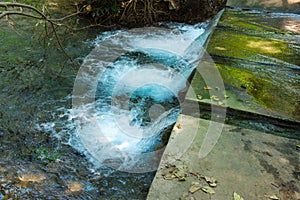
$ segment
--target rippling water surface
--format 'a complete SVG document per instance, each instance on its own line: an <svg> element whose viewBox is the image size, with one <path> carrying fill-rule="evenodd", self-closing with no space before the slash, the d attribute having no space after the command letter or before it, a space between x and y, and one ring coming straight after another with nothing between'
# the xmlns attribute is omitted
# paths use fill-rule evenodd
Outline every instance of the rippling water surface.
<svg viewBox="0 0 300 200"><path fill-rule="evenodd" d="M43 41L37 36L28 34L29 28L13 30L1 22L1 53L0 71L1 101L0 117L1 115L0 132L2 157L0 161L0 197L46 198L50 199L65 198L76 198L95 199L101 196L106 198L125 197L132 199L144 199L154 174L153 168L138 174L128 173L128 164L136 165L132 155L154 151L162 141L162 136L166 129L175 122L179 110L178 92L185 87L185 80L193 67L184 56L187 48L197 37L203 33L207 24L188 25L182 24L163 24L159 27L112 32L106 32L97 36L95 40L86 40L88 33L79 35L75 38L66 35L65 47L69 50L70 55L83 62L78 76L77 72L60 52L51 46L47 50L42 47ZM84 95L80 97L80 89L92 84L94 93L88 94L89 88L83 91ZM89 123L92 118L98 127L91 127ZM81 97L87 101L73 104ZM100 159L95 152L103 150ZM79 81L79 87L74 87L74 81ZM94 150L88 144L96 144ZM115 55L118 50L122 49L121 54ZM99 50L101 54L94 54ZM145 77L148 78L145 85Z"/></svg>

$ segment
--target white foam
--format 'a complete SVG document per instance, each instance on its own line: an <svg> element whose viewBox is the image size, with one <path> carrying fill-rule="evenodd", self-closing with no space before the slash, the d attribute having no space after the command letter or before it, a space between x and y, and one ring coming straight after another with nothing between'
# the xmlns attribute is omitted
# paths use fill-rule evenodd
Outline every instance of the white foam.
<svg viewBox="0 0 300 200"><path fill-rule="evenodd" d="M177 65L178 69L171 69L168 65L167 67L162 64L154 65L148 64L141 66L134 61L120 60L110 65L110 68L105 68L108 62L99 60L94 56L88 56L84 63L91 63L87 70L81 72L81 81L88 86L93 85L93 82L98 78L99 85L97 97L95 102L89 102L76 107L70 110L65 109L65 112L70 116L67 123L65 123L66 128L73 132L72 136L67 142L82 152L87 152L85 148L94 156L103 160L114 158L136 160L133 158L129 158L127 154L140 154L154 149L161 139L161 135L164 129L175 122L178 115L178 109L172 109L168 110L158 103L164 102L177 96L179 92L186 86L186 78L180 73L180 67L187 67L184 65ZM154 49L163 50L155 56L162 56L161 61L169 53L174 55L168 58L175 60L184 54L186 49L196 38L204 32L203 26L195 26L178 24L171 29L150 28L140 29L136 31L120 31L111 33L107 32L98 37L94 42L95 46L100 48L103 43L109 47L108 40L120 46L125 45L124 49L134 50L139 49L146 52ZM148 95L157 103L153 109L149 108L149 113L151 122L147 125L143 125L140 115L143 115L143 108L136 107L130 109L129 100L133 94L144 96ZM40 128L48 131L52 131L54 135L61 137L62 132L56 133L56 122L50 122L40 125ZM88 92L81 97L73 96L76 98L94 98L92 92ZM93 78L89 75L94 73L96 74ZM125 37L126 42L122 43ZM97 75L101 70L102 74ZM143 101L140 106L144 106ZM77 133L74 132L76 126Z"/></svg>

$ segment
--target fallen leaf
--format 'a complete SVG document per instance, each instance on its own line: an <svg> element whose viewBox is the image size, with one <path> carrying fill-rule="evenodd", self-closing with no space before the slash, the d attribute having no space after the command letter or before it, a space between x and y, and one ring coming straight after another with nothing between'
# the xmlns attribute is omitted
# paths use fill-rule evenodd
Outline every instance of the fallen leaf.
<svg viewBox="0 0 300 200"><path fill-rule="evenodd" d="M176 178L176 176L172 173L176 170L176 166L174 165L169 164L167 165L166 165L165 169L162 170L162 175L165 180L170 180Z"/></svg>
<svg viewBox="0 0 300 200"><path fill-rule="evenodd" d="M179 123L177 126L178 129L181 129L182 127L181 123L180 125Z"/></svg>
<svg viewBox="0 0 300 200"><path fill-rule="evenodd" d="M187 171L187 166L183 164L178 165L176 167L176 171L173 172L173 174L177 177L179 181L186 181Z"/></svg>
<svg viewBox="0 0 300 200"><path fill-rule="evenodd" d="M204 178L207 183L216 183L217 181L215 178L211 177L209 177L205 176Z"/></svg>
<svg viewBox="0 0 300 200"><path fill-rule="evenodd" d="M201 189L202 186L201 186L199 182L192 182L192 184L189 190L190 194L191 192L192 194Z"/></svg>
<svg viewBox="0 0 300 200"><path fill-rule="evenodd" d="M220 100L218 96L214 95L213 94L210 98L215 101L219 101Z"/></svg>
<svg viewBox="0 0 300 200"><path fill-rule="evenodd" d="M215 194L215 192L212 188L208 186L203 186L205 187L201 187L201 190L205 192L206 193L211 194Z"/></svg>
<svg viewBox="0 0 300 200"><path fill-rule="evenodd" d="M19 180L23 182L40 182L44 180L45 178L46 180L46 177L42 175L36 174L26 173L22 176L18 176Z"/></svg>
<svg viewBox="0 0 300 200"><path fill-rule="evenodd" d="M233 197L234 195L234 200L244 200L240 195L235 192L234 191Z"/></svg>
<svg viewBox="0 0 300 200"><path fill-rule="evenodd" d="M300 144L297 144L296 147L299 148L300 148Z"/></svg>
<svg viewBox="0 0 300 200"><path fill-rule="evenodd" d="M212 187L216 187L218 185L215 183L209 183L209 186Z"/></svg>
<svg viewBox="0 0 300 200"><path fill-rule="evenodd" d="M68 189L71 193L75 192L79 192L83 190L84 190L84 186L80 183L76 181L72 182L68 184Z"/></svg>
<svg viewBox="0 0 300 200"><path fill-rule="evenodd" d="M210 90L213 89L209 86L204 86L204 90Z"/></svg>
<svg viewBox="0 0 300 200"><path fill-rule="evenodd" d="M89 6L86 6L85 10L88 12L90 12L92 9L91 5L87 5Z"/></svg>
<svg viewBox="0 0 300 200"><path fill-rule="evenodd" d="M198 186L194 185L190 187L189 192L192 193L192 194L201 189L201 186Z"/></svg>
<svg viewBox="0 0 300 200"><path fill-rule="evenodd" d="M227 99L230 97L226 95L225 96L224 94L224 98Z"/></svg>
<svg viewBox="0 0 300 200"><path fill-rule="evenodd" d="M182 164L180 165L167 165L162 171L162 175L165 180L169 180L176 179L179 181L186 181L187 173L187 166Z"/></svg>
<svg viewBox="0 0 300 200"><path fill-rule="evenodd" d="M197 95L197 99L200 100L202 100L203 96L199 95Z"/></svg>
<svg viewBox="0 0 300 200"><path fill-rule="evenodd" d="M171 180L175 178L176 178L176 176L172 174L167 174L162 177L166 180Z"/></svg>
<svg viewBox="0 0 300 200"><path fill-rule="evenodd" d="M221 101L218 101L218 105L220 106L225 104Z"/></svg>
<svg viewBox="0 0 300 200"><path fill-rule="evenodd" d="M280 198L275 195L270 195L272 196L265 195L265 197L266 197L273 200L280 200Z"/></svg>
<svg viewBox="0 0 300 200"><path fill-rule="evenodd" d="M178 181L186 181L186 177L182 176L176 176L176 173L175 175L178 179Z"/></svg>

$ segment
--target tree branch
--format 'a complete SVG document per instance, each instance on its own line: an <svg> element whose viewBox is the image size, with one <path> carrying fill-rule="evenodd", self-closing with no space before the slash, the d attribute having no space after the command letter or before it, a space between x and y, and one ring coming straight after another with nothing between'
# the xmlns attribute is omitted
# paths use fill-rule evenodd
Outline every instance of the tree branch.
<svg viewBox="0 0 300 200"><path fill-rule="evenodd" d="M62 45L58 35L55 29L55 26L62 26L62 24L56 23L51 19L47 18L47 16L41 12L41 11L34 7L29 5L17 3L4 2L0 2L0 7L5 7L6 11L4 11L0 12L0 19L6 16L13 15L19 15L28 17L41 20L44 20L50 23L55 38L59 47L67 58L72 61L73 65L77 67L77 66L71 57L67 54ZM41 16L38 16L31 14L23 12L23 10L19 11L8 11L9 6L10 7L13 7L26 8L31 10L35 12ZM68 17L77 15L79 13L75 13L74 15L67 16L66 18Z"/></svg>
<svg viewBox="0 0 300 200"><path fill-rule="evenodd" d="M21 11L2 11L4 12L0 12L0 19L6 16L13 15L20 15L33 18L41 20L44 19L44 18L29 14L25 13Z"/></svg>
<svg viewBox="0 0 300 200"><path fill-rule="evenodd" d="M41 11L34 7L26 4L17 3L5 2L0 2L0 7L5 7L7 9L9 7L14 7L27 8L32 10L36 12L40 15L45 19L47 19L47 18Z"/></svg>
<svg viewBox="0 0 300 200"><path fill-rule="evenodd" d="M50 19L53 21L61 21L65 20L69 18L71 18L78 15L82 13L83 12L78 11L78 12L71 14L61 18L57 19Z"/></svg>
<svg viewBox="0 0 300 200"><path fill-rule="evenodd" d="M10 2L0 2L0 9L1 7L5 8L5 11L0 11L0 19L6 16L7 17L11 15L18 15L27 17L40 20L43 20L50 23L51 28L55 38L57 42L57 44L62 51L65 56L72 61L72 62L77 68L77 64L75 64L73 60L67 53L64 49L62 45L56 30L56 27L63 27L71 31L75 32L94 27L103 27L108 28L113 27L113 25L109 26L105 26L101 24L93 24L86 26L78 28L75 28L63 23L58 23L60 22L78 15L82 13L82 11L78 11L76 12L61 18L57 19L48 18L43 12L36 8L32 6L26 4ZM18 11L12 10L16 7L20 9L20 11ZM28 13L30 11L34 13L36 14ZM23 10L23 8L27 9L29 10Z"/></svg>

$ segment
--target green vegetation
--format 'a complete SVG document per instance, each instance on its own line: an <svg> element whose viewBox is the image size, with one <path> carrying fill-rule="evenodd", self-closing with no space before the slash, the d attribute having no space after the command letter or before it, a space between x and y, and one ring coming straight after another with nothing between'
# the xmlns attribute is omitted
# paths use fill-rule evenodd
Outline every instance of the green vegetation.
<svg viewBox="0 0 300 200"><path fill-rule="evenodd" d="M258 13L243 12L232 10L228 10L230 11L226 12L222 15L222 19L223 19L220 24L222 26L230 27L231 29L241 31L246 31L248 34L251 33L265 37L274 37L273 33L286 34L295 34L295 33L278 28L275 27L259 21L259 18L257 18ZM263 14L258 14L261 15Z"/></svg>
<svg viewBox="0 0 300 200"><path fill-rule="evenodd" d="M35 155L36 158L41 160L42 161L47 162L54 161L60 158L61 156L61 154L59 152L55 150L51 150L45 147L42 147L38 148L34 151Z"/></svg>
<svg viewBox="0 0 300 200"><path fill-rule="evenodd" d="M265 38L256 36L250 36L247 34L242 34L231 31L223 30L219 30L214 33L211 42L215 45L210 45L207 51L214 55L214 54L222 56L233 57L242 59L253 60L257 61L258 59L262 62L273 62L274 58L288 62L293 64L297 64L294 55L297 54L297 50L289 48L289 44L281 40ZM219 39L222 38L222 40Z"/></svg>
<svg viewBox="0 0 300 200"><path fill-rule="evenodd" d="M214 60L224 80L225 85L235 87L240 94L242 89L254 98L253 101L266 108L269 108L282 114L289 116L298 117L293 116L295 112L297 99L299 98L297 78L294 73L290 68L299 64L298 51L299 46L293 42L294 33L277 28L277 24L273 26L259 22L261 15L249 12L239 12L228 10L224 14L218 26L217 30L213 33L207 50Z"/></svg>
<svg viewBox="0 0 300 200"><path fill-rule="evenodd" d="M277 85L272 81L271 77L260 75L247 70L243 69L236 68L232 66L224 65L217 64L218 69L219 69L225 83L236 87L237 88L245 88L248 94L254 97L254 102L259 104L259 105L279 111L282 113L289 115L293 112L294 108L294 104L291 103L296 100L294 94L290 91L286 91L286 89L279 85Z"/></svg>
<svg viewBox="0 0 300 200"><path fill-rule="evenodd" d="M154 18L158 15L167 15L159 7L165 7L169 4L171 5L173 1L164 1L142 0L100 0L102 1L94 0L78 0L72 1L64 0L60 1L56 0L52 1L42 0L43 1L31 0L23 0L17 2L23 4L32 6L38 10L50 19L50 15L58 16L65 20L75 19L76 23L80 19L85 18L86 23L90 23L89 27L92 26L117 26L117 24L122 23L128 24L133 23L137 23L143 24L152 23ZM0 8L0 11L7 11L7 7ZM179 4L183 5L186 3L185 0ZM12 2L5 0L3 4ZM54 18L53 22L58 20ZM20 7L25 8L24 5Z"/></svg>

